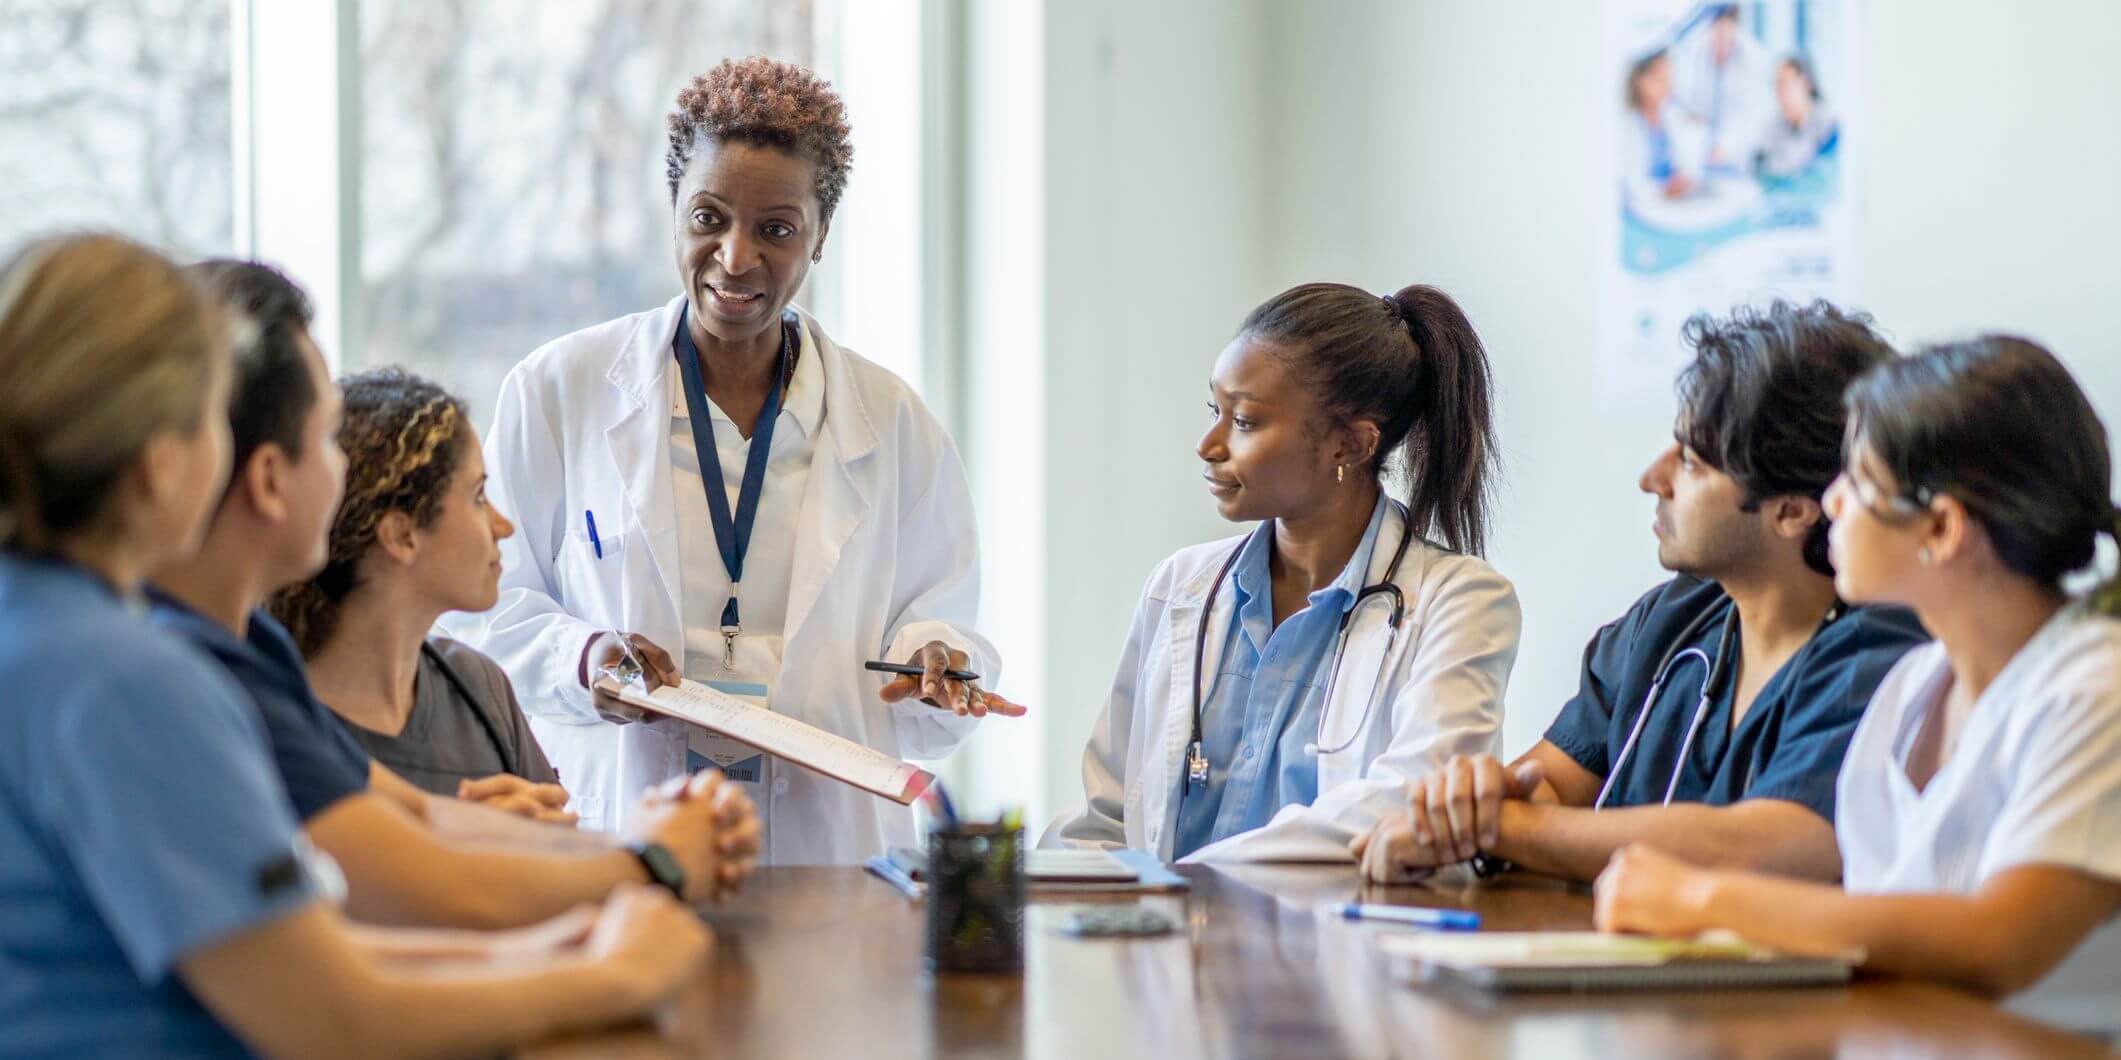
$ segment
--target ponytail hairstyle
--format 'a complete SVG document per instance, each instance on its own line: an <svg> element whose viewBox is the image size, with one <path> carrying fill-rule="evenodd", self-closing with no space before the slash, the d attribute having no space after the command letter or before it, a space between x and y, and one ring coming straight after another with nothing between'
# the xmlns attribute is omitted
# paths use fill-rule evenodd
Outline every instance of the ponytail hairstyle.
<svg viewBox="0 0 2121 1060"><path fill-rule="evenodd" d="M1238 331L1287 349L1287 361L1299 382L1317 394L1327 415L1342 424L1366 419L1378 424L1381 439L1367 469L1382 485L1389 470L1409 479L1409 532L1439 537L1450 550L1477 555L1484 553L1498 457L1494 440L1490 375L1485 351L1467 316L1447 294L1431 286L1415 285L1381 298L1349 285L1316 283L1290 288L1253 310Z"/></svg>
<svg viewBox="0 0 2121 1060"><path fill-rule="evenodd" d="M1890 475L1904 497L1925 507L1937 493L1954 496L1987 533L2001 561L2014 572L2050 587L2094 562L2099 535L2121 538L2121 516L2110 496L2112 464L2105 427L2069 371L2047 349L2022 338L1991 333L1970 341L1931 346L1911 357L1883 365L1859 379L1847 392L1849 452L1869 452ZM2111 577L2092 594L2096 609L2121 616L2121 589Z"/></svg>
<svg viewBox="0 0 2121 1060"><path fill-rule="evenodd" d="M313 657L331 639L345 601L360 587L359 565L374 544L378 525L387 513L403 512L422 528L432 525L440 513L449 484L464 462L472 436L468 412L462 402L431 382L395 367L357 374L342 381L344 413L338 439L346 455L348 470L343 499L330 532L326 564L317 574L274 595L267 607L288 630L305 657Z"/></svg>
<svg viewBox="0 0 2121 1060"><path fill-rule="evenodd" d="M141 245L114 235L76 234L33 241L0 268L0 550L52 553L68 538L105 529L112 490L155 435L195 431L225 410L206 407L210 386L229 359L228 320L174 262Z"/></svg>

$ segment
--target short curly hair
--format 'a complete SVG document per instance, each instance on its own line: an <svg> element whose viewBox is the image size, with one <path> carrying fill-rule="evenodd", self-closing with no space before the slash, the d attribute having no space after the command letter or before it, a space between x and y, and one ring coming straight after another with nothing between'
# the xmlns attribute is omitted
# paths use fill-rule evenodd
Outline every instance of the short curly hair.
<svg viewBox="0 0 2121 1060"><path fill-rule="evenodd" d="M744 142L781 148L811 160L816 166L816 190L824 218L830 219L847 184L854 154L844 104L831 85L803 67L757 56L739 60L723 60L710 71L695 77L678 95L668 119L667 177L674 202L700 135L721 142Z"/></svg>
<svg viewBox="0 0 2121 1060"><path fill-rule="evenodd" d="M344 418L337 437L348 459L344 496L330 532L326 565L308 580L282 589L268 601L268 610L287 628L305 657L312 657L332 638L344 602L359 588L358 565L374 542L381 517L393 511L407 513L420 528L431 526L440 515L446 489L469 454L472 439L469 412L460 400L429 381L398 368L382 368L343 379Z"/></svg>

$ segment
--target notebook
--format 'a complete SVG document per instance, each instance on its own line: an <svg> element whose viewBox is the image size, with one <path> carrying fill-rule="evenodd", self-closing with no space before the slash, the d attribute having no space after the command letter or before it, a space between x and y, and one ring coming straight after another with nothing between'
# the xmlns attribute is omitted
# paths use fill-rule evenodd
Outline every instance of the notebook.
<svg viewBox="0 0 2121 1060"><path fill-rule="evenodd" d="M856 742L782 714L767 710L689 679L646 694L638 684L622 684L608 676L598 678L596 688L644 710L691 723L829 777L904 804L910 804L934 782L933 774Z"/></svg>
<svg viewBox="0 0 2121 1060"><path fill-rule="evenodd" d="M1860 952L1826 957L1798 957L1755 946L1727 933L1712 933L1696 939L1672 940L1588 932L1485 932L1460 934L1430 933L1394 933L1377 936L1380 951L1402 971L1424 981L1454 982L1489 991L1580 992L1828 985L1846 982L1862 959Z"/></svg>

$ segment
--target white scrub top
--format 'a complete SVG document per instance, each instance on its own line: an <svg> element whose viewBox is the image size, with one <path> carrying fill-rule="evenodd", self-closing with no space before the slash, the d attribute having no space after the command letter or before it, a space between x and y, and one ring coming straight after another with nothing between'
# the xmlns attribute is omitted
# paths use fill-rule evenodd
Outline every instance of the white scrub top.
<svg viewBox="0 0 2121 1060"><path fill-rule="evenodd" d="M1839 779L1836 823L1847 889L1853 893L1972 893L1994 874L2016 867L2043 863L2121 881L2121 622L2072 603L2056 614L2016 655L1976 701L1953 752L1919 793L1907 779L1905 764L1927 712L1938 707L1953 678L1941 643L1912 650L1879 687L1851 743ZM2012 1009L2072 1029L2112 1030L2121 1022L2114 1000L2121 995L2121 919L2110 919L2085 939L2054 971L2008 1003Z"/></svg>

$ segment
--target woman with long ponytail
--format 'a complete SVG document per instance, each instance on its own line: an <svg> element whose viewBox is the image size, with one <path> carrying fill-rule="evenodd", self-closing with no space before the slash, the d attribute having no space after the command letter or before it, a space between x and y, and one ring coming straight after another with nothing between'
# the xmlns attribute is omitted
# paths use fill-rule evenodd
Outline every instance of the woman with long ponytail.
<svg viewBox="0 0 2121 1060"><path fill-rule="evenodd" d="M1767 945L1807 952L1860 951L1873 972L1935 980L1991 996L2015 995L2013 1007L2066 1026L2112 1032L2121 983L2121 599L2112 580L2079 596L2068 579L2095 564L2098 538L2120 536L2107 432L2069 372L2046 349L2023 339L1994 335L1939 347L1874 369L1849 388L1844 470L1826 496L1836 588L1842 599L1909 606L1936 640L1905 655L1874 693L1843 760L1834 823L1844 868L1842 888L1701 869L1644 848L1624 848L1598 881L1597 919L1605 929L1683 935L1726 927Z"/></svg>
<svg viewBox="0 0 2121 1060"><path fill-rule="evenodd" d="M1490 750L1499 736L1503 692L1516 650L1520 618L1513 587L1483 561L1496 461L1487 353L1463 310L1439 289L1415 285L1382 297L1344 284L1293 287L1253 310L1216 361L1209 383L1209 428L1197 447L1207 491L1226 520L1258 524L1237 537L1185 548L1159 564L1145 587L1112 689L1083 759L1085 801L1048 829L1045 844L1147 850L1164 860L1348 860L1347 843L1403 800L1405 784L1458 754Z"/></svg>

